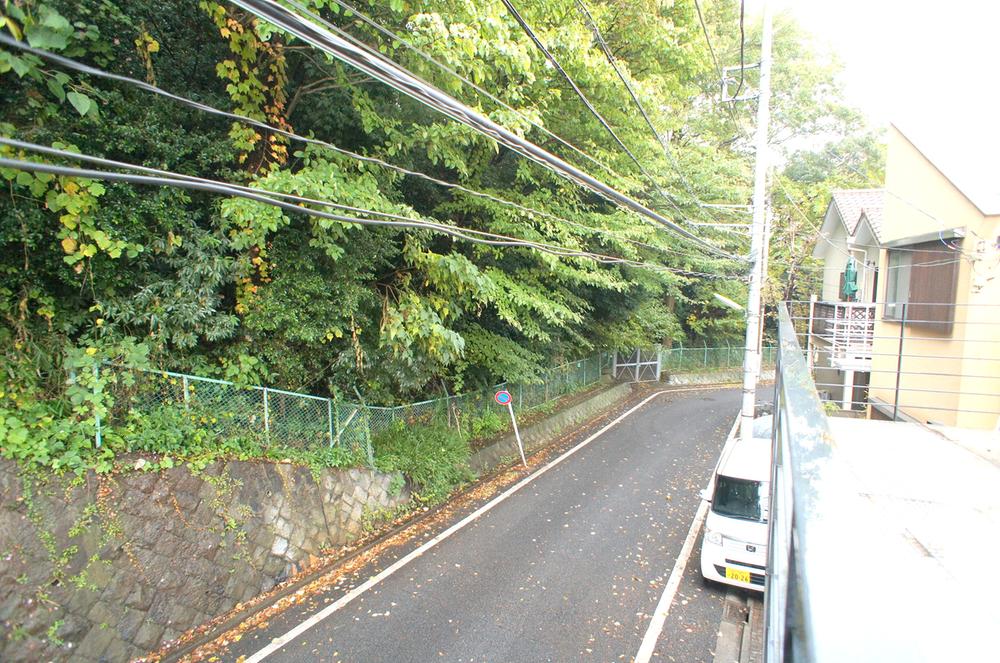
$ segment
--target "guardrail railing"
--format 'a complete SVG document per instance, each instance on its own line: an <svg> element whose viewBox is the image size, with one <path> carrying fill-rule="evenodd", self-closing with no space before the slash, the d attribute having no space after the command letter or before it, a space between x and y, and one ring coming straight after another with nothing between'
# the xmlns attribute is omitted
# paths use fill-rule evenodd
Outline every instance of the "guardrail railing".
<svg viewBox="0 0 1000 663"><path fill-rule="evenodd" d="M770 533L765 598L765 660L771 663L790 661L817 661L817 630L838 627L833 624L819 624L814 610L817 603L832 598L817 595L813 585L814 574L827 560L822 549L824 534L816 531L824 522L816 517L820 512L824 476L833 466L831 459L831 438L826 418L807 364L786 306L782 302L779 313L779 338L775 390L770 507ZM825 572L834 572L837 567L835 563ZM844 632L841 637L851 638L850 632Z"/></svg>

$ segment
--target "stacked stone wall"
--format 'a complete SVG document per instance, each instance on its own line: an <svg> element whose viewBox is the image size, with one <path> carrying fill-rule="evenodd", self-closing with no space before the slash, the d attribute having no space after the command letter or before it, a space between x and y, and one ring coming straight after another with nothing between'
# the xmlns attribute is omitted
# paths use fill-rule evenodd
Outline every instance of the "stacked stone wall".
<svg viewBox="0 0 1000 663"><path fill-rule="evenodd" d="M361 533L369 516L396 508L410 500L401 477L361 469L324 471L315 476L304 466L237 461L212 464L199 473L184 467L103 477L91 474L77 480L24 475L12 462L0 462L0 661L72 660L117 662L141 655L274 586L330 548L343 544Z"/></svg>

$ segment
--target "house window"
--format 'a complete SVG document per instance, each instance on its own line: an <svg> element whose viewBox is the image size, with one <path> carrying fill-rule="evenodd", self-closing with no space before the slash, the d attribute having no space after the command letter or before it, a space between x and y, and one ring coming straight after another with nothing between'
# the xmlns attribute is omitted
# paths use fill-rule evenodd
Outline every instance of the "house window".
<svg viewBox="0 0 1000 663"><path fill-rule="evenodd" d="M888 270L883 319L903 322L908 325L929 328L942 333L950 334L953 326L959 266L961 254L958 245L959 240L951 240L950 245L938 240L889 249L887 262Z"/></svg>
<svg viewBox="0 0 1000 663"><path fill-rule="evenodd" d="M886 293L884 319L901 320L903 315L903 304L909 302L909 290L911 273L912 255L909 251L888 250L888 273Z"/></svg>

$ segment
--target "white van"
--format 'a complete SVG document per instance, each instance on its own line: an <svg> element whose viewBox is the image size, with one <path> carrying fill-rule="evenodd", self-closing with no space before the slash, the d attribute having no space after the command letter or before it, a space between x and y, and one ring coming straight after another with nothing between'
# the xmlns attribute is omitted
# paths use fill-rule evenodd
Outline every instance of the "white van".
<svg viewBox="0 0 1000 663"><path fill-rule="evenodd" d="M755 420L754 436L746 440L736 438L724 451L712 481L703 497L710 500L710 509L707 515L701 555L702 575L707 579L758 591L764 591L767 557L768 527L767 523L771 459L770 420L770 416Z"/></svg>

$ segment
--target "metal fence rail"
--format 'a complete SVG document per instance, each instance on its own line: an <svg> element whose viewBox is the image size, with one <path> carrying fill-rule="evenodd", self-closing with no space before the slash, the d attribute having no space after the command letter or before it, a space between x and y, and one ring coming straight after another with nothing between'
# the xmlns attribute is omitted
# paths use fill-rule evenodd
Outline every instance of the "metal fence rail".
<svg viewBox="0 0 1000 663"><path fill-rule="evenodd" d="M661 365L663 371L673 373L735 369L742 367L745 349L742 347L728 346L722 347L714 347L702 346L686 347L679 345L678 347L666 348L661 348ZM762 368L774 368L777 352L776 346L764 346L762 350Z"/></svg>
<svg viewBox="0 0 1000 663"><path fill-rule="evenodd" d="M347 448L364 454L369 463L373 462L372 439L398 425L446 425L468 433L473 431L475 420L496 409L492 396L498 388L510 390L517 409L529 410L596 383L610 365L610 354L602 353L591 357L563 364L547 371L536 382L520 384L501 383L491 388L453 396L391 407L372 406L260 386L246 386L227 381L174 372L136 369L102 368L102 372L113 372L107 388L114 401L108 420L98 423L95 444L101 446L102 426L157 426L175 431L192 427L211 434L221 441L239 439L264 445L300 449Z"/></svg>
<svg viewBox="0 0 1000 663"><path fill-rule="evenodd" d="M843 489L847 482L833 456L829 426L786 306L782 302L779 313L779 353L776 373L768 557L765 598L765 660L775 663L844 660L828 654L839 647L830 647L838 639L849 642L856 606L848 608L839 574L846 557L863 557L863 545L833 546L832 541L852 542L851 528L857 526L857 520L852 521L854 496Z"/></svg>
<svg viewBox="0 0 1000 663"><path fill-rule="evenodd" d="M853 410L877 418L995 430L1000 419L1000 307L993 303L945 304L919 303L925 309L949 308L947 330L939 322L910 316L910 304L877 302L864 305L874 313L863 343L854 337L854 350L845 353L835 337L823 326L817 333L817 310L821 302L787 302L789 317L821 397L831 410ZM890 305L895 317L886 318L884 312ZM843 333L842 343L848 344L853 341Z"/></svg>
<svg viewBox="0 0 1000 663"><path fill-rule="evenodd" d="M971 529L970 520L952 521L962 511L951 511L951 495L942 502L911 498L910 488L898 483L872 490L872 482L862 482L842 441L835 440L799 339L802 330L782 302L779 313L779 354L776 374L769 521L769 539L765 599L765 657L769 663L797 663L968 660L991 648L988 628L973 620L984 610L975 601L942 600L941 588L965 584L950 573L946 560L964 565L966 557L927 548L921 541L921 518L927 518L948 539L967 529L969 551L981 544L982 532ZM904 466L903 474L938 456L925 455L923 460L875 455L855 458L882 463L885 474ZM920 482L947 469L925 465ZM954 625L942 626L953 613L952 624L969 625L969 633L957 633ZM970 632L982 638L969 649L956 653L969 643ZM898 511L896 503L917 502L910 511ZM874 446L875 439L859 441L858 448ZM960 591L975 594L979 588L971 584ZM950 443L925 430L948 450ZM886 435L884 428L873 428L871 435ZM979 511L978 499L966 498Z"/></svg>

